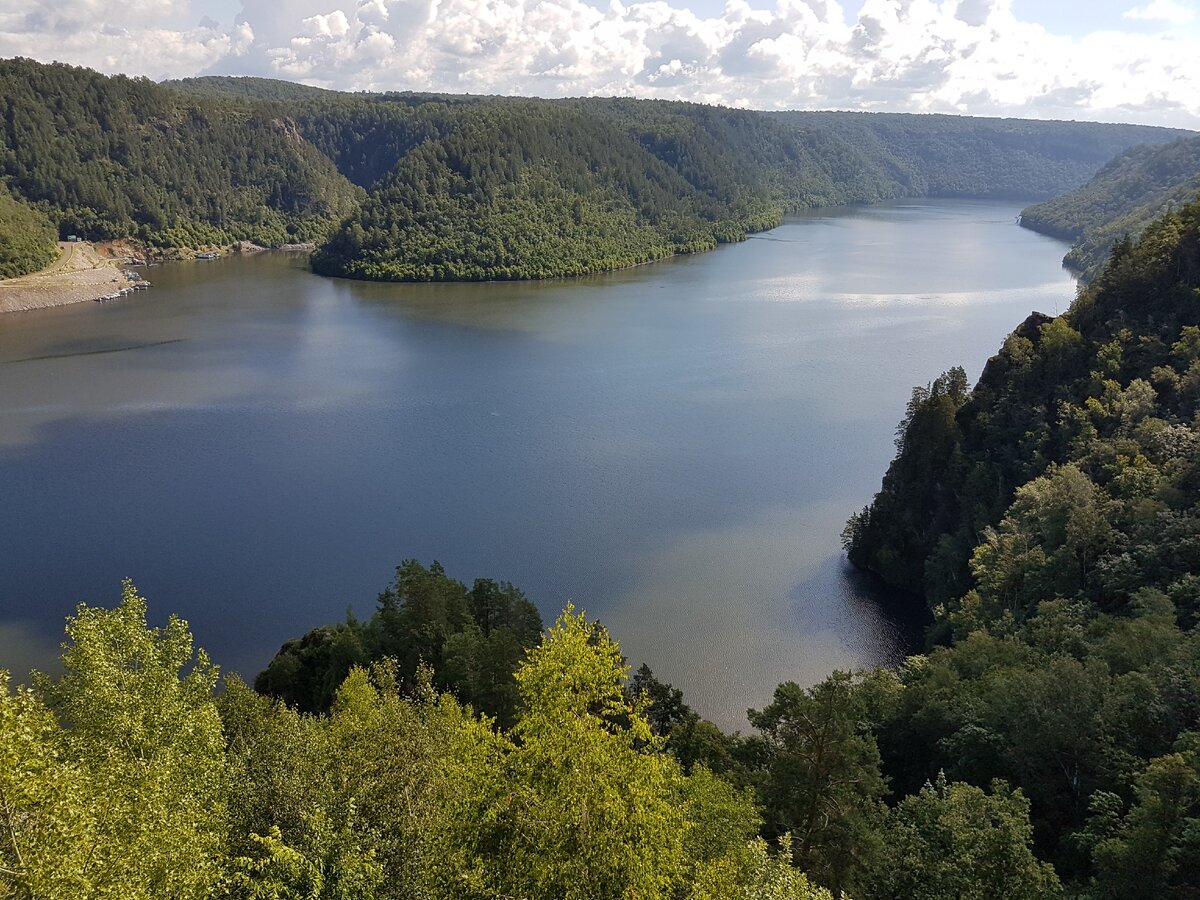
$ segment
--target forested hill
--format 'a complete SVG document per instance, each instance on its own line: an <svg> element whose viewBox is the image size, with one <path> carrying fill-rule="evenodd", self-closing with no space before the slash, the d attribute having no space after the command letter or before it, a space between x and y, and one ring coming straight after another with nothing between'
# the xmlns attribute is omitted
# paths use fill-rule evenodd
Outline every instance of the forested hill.
<svg viewBox="0 0 1200 900"><path fill-rule="evenodd" d="M821 135L836 139L904 189L906 196L1026 198L1053 195L1085 182L1115 156L1135 145L1164 143L1194 134L1186 131L1136 125L889 113L831 112L790 112L768 114L794 129L802 141Z"/></svg>
<svg viewBox="0 0 1200 900"><path fill-rule="evenodd" d="M1106 165L1085 186L1023 210L1021 223L1032 230L1075 241L1065 259L1065 263L1090 280L1102 268L1114 243L1126 234L1136 237L1153 221L1171 209L1178 208L1200 196L1200 136L1192 136L1163 145L1145 145L1132 148Z"/></svg>
<svg viewBox="0 0 1200 900"><path fill-rule="evenodd" d="M317 272L383 279L499 279L579 274L707 248L777 224L788 210L919 196L1048 196L1082 182L1114 154L1139 141L1172 139L1179 133L1144 127L1065 123L1007 122L1001 127L956 117L866 117L844 114L781 116L677 102L610 99L546 101L389 95L309 104L310 111L298 116L303 134L333 157L349 177L370 190L370 199L313 259Z"/></svg>
<svg viewBox="0 0 1200 900"><path fill-rule="evenodd" d="M10 194L48 216L63 236L134 237L159 246L193 247L248 239L267 245L331 237L313 257L317 272L383 280L535 278L593 272L707 248L777 224L788 209L919 196L1049 196L1078 186L1111 156L1137 143L1170 140L1177 132L1133 126L836 113L775 115L677 102L612 99L542 100L412 93L350 94L259 78L201 78L163 84L19 59L0 62L0 110L4 116L0 173Z"/></svg>
<svg viewBox="0 0 1200 900"><path fill-rule="evenodd" d="M341 162L343 172L371 190L371 198L313 260L318 272L384 279L517 278L578 274L711 247L778 223L785 212L804 208L920 196L1045 197L1082 182L1115 153L1138 141L1171 139L1179 133L1153 128L1066 123L1006 122L1002 127L954 117L866 117L844 114L780 116L675 102L602 99L551 102L469 98L447 107L444 97L430 98L434 119L416 94L384 99L356 98L353 113L344 107L300 117L303 133ZM331 121L363 151L348 154L327 137ZM382 173L391 153L379 153L380 143L399 154L392 170Z"/></svg>
<svg viewBox="0 0 1200 900"><path fill-rule="evenodd" d="M446 111L446 134L416 145L374 186L359 215L342 227L312 258L315 272L383 280L447 280L536 278L578 274L623 267L674 254L710 249L719 241L742 239L748 231L770 228L781 220L782 206L768 191L756 187L747 176L708 165L674 167L633 137L600 118L557 104L513 101Z"/></svg>
<svg viewBox="0 0 1200 900"><path fill-rule="evenodd" d="M12 195L37 207L55 223L61 236L76 234L92 239L134 237L154 245L193 247L248 239L267 245L321 238L356 206L358 192L323 154L298 135L293 124L262 107L230 99L188 96L141 79L102 76L87 69L17 59L0 61L0 176Z"/></svg>
<svg viewBox="0 0 1200 900"><path fill-rule="evenodd" d="M1136 244L1121 240L1096 281L1058 319L1034 313L1009 336L970 392L960 368L915 391L897 438L898 453L873 504L852 520L846 532L851 560L895 585L927 596L934 606L954 601L979 583L991 551L1008 545L999 529L1006 514L1034 512L1012 504L1030 484L1050 472L1059 483L1087 475L1077 486L1110 514L1127 502L1138 507L1112 520L1130 529L1191 521L1197 491L1191 481L1193 417L1200 407L1200 319L1200 204L1192 204L1152 225ZM1004 597L1018 615L1029 612L1040 588L1079 591L1087 598L1113 600L1137 569L1135 557L1122 556L1155 536L1129 533L1119 537L1104 527L1104 542L1087 550L1072 543L1060 572L1047 555L1045 581L1005 582ZM1039 536L1067 539L1060 520Z"/></svg>
<svg viewBox="0 0 1200 900"><path fill-rule="evenodd" d="M1088 897L1186 898L1200 890L1200 596L1200 202L1151 224L1136 244L1120 240L1105 268L1065 315L1055 318L1033 314L1007 339L970 392L959 369L914 392L897 442L898 453L873 503L849 522L845 535L851 560L894 584L922 593L935 613L934 642L946 644L910 666L898 707L883 716L879 739L897 788L936 766L976 783L1001 776L1029 795L1041 853Z"/></svg>

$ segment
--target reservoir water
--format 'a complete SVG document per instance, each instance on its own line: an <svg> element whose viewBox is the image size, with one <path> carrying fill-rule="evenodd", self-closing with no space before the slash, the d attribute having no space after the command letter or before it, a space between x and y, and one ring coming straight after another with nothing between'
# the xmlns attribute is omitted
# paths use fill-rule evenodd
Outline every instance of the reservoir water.
<svg viewBox="0 0 1200 900"><path fill-rule="evenodd" d="M155 621L178 612L223 669L254 675L284 640L355 610L364 617L402 559L440 560L453 577L507 579L524 589L550 622L568 599L605 622L634 666L644 661L719 725L745 729L745 708L763 705L783 679L812 684L833 669L897 662L912 645L912 627L885 614L876 588L847 569L838 536L846 517L870 500L894 451L892 438L912 388L958 363L973 380L1007 333L1032 311L1062 312L1073 298L1074 282L1059 266L1064 245L1017 227L1018 203L925 201L811 213L739 245L604 276L545 284L375 285L315 278L297 256L275 254L166 265L148 270L155 289L120 301L0 316L0 667L48 666L75 603L114 604L128 575L149 599Z"/></svg>

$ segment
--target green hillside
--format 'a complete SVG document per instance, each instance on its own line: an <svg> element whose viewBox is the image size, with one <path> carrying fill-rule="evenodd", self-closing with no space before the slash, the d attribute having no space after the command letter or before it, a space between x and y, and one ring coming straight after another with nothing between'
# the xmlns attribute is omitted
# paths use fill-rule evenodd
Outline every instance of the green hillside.
<svg viewBox="0 0 1200 900"><path fill-rule="evenodd" d="M707 248L776 225L789 210L930 195L996 197L1050 196L1078 186L1112 156L1138 143L1169 140L1180 133L1138 126L841 113L769 114L676 102L615 99L538 100L432 94L350 94L259 78L206 77L156 85L144 79L108 78L83 69L11 59L0 63L0 110L5 114L0 173L13 196L45 210L61 231L91 238L134 237L154 245L191 247L247 239L268 245L329 238L312 259L319 273L380 280L439 280L541 278L607 270Z"/></svg>
<svg viewBox="0 0 1200 900"><path fill-rule="evenodd" d="M1168 211L1178 208L1200 196L1200 137L1193 136L1162 145L1136 147L1119 156L1101 169L1088 183L1074 191L1024 209L1021 221L1027 228L1076 242L1064 259L1066 264L1090 278L1095 276L1103 266L1113 245L1124 235L1138 236L1151 223Z"/></svg>
<svg viewBox="0 0 1200 900"><path fill-rule="evenodd" d="M1159 144L1192 134L1186 131L1135 125L969 117L961 116L839 112L792 112L771 114L796 130L803 139L819 131L837 138L902 189L904 196L979 197L1022 199L1056 195L1084 183L1116 155L1137 144Z"/></svg>
<svg viewBox="0 0 1200 900"><path fill-rule="evenodd" d="M1139 126L851 113L761 113L677 102L618 99L542 100L433 94L345 94L266 80L213 77L170 83L177 90L256 101L297 123L299 132L333 161L347 178L370 192L370 198L314 259L317 272L387 280L530 278L598 271L713 246L775 223L789 210L923 196L1031 197L1058 194L1081 184L1113 156L1137 143L1171 141L1185 132Z"/></svg>
<svg viewBox="0 0 1200 900"><path fill-rule="evenodd" d="M472 98L452 107L410 96L402 102L384 98L325 103L300 117L304 134L336 160L348 176L371 190L370 198L313 259L316 272L382 280L507 279L581 274L707 248L777 224L785 212L814 207L920 196L1044 197L1082 182L1105 161L1134 141L1170 139L1177 132L1132 126L973 120L950 117L873 117L844 114L771 115L674 102L621 100L529 101ZM392 154L398 159L391 172L380 174ZM345 152L347 134L357 150Z"/></svg>
<svg viewBox="0 0 1200 900"><path fill-rule="evenodd" d="M935 617L932 654L908 665L897 704L876 728L892 786L910 789L936 769L977 784L1001 776L1030 797L1038 850L1088 897L1185 898L1200 890L1200 717L1200 430L1200 202L1149 225L1136 245L1123 240L1091 286L1057 319L1035 313L1009 337L970 392L959 369L915 391L901 429L897 454L873 503L851 519L844 534L851 561L927 602Z"/></svg>
<svg viewBox="0 0 1200 900"><path fill-rule="evenodd" d="M11 278L37 271L47 266L57 258L56 230L47 218L36 210L14 199L4 191L0 189L0 278Z"/></svg>
<svg viewBox="0 0 1200 900"><path fill-rule="evenodd" d="M445 111L440 134L414 146L374 188L359 213L313 257L315 272L384 280L456 280L554 277L623 267L675 254L704 250L780 223L784 211L783 193L755 180L755 171L738 170L739 148L726 146L706 126L689 122L691 134L667 136L659 130L656 145L613 125L608 118L558 104L503 101ZM721 117L740 113L708 111L713 128L737 131ZM690 156L676 145L684 141L705 153ZM777 168L779 180L787 182L797 176Z"/></svg>
<svg viewBox="0 0 1200 900"><path fill-rule="evenodd" d="M247 239L266 244L318 239L353 208L357 193L327 158L299 136L293 122L234 101L185 96L142 79L101 76L89 70L17 59L0 62L0 176L15 197L38 204L52 216L61 235L73 233L92 239L134 236L153 244L191 246Z"/></svg>

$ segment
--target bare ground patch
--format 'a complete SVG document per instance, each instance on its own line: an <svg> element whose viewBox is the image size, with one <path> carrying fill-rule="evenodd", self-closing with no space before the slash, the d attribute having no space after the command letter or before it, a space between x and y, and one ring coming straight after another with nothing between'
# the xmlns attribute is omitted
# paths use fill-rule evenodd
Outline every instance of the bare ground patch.
<svg viewBox="0 0 1200 900"><path fill-rule="evenodd" d="M51 307L92 300L130 286L131 282L125 277L119 260L102 257L91 244L59 242L61 257L44 271L18 278L0 281L0 313Z"/></svg>

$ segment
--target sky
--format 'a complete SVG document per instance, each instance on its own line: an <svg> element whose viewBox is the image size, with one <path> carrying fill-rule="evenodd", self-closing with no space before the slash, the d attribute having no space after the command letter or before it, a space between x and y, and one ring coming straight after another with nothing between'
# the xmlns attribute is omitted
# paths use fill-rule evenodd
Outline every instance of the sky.
<svg viewBox="0 0 1200 900"><path fill-rule="evenodd" d="M23 56L160 79L206 74L266 76L344 90L414 90L557 97L582 95L656 97L765 109L850 109L1132 122L1200 129L1200 0L847 0L490 0L87 0L0 0L0 57Z"/></svg>

